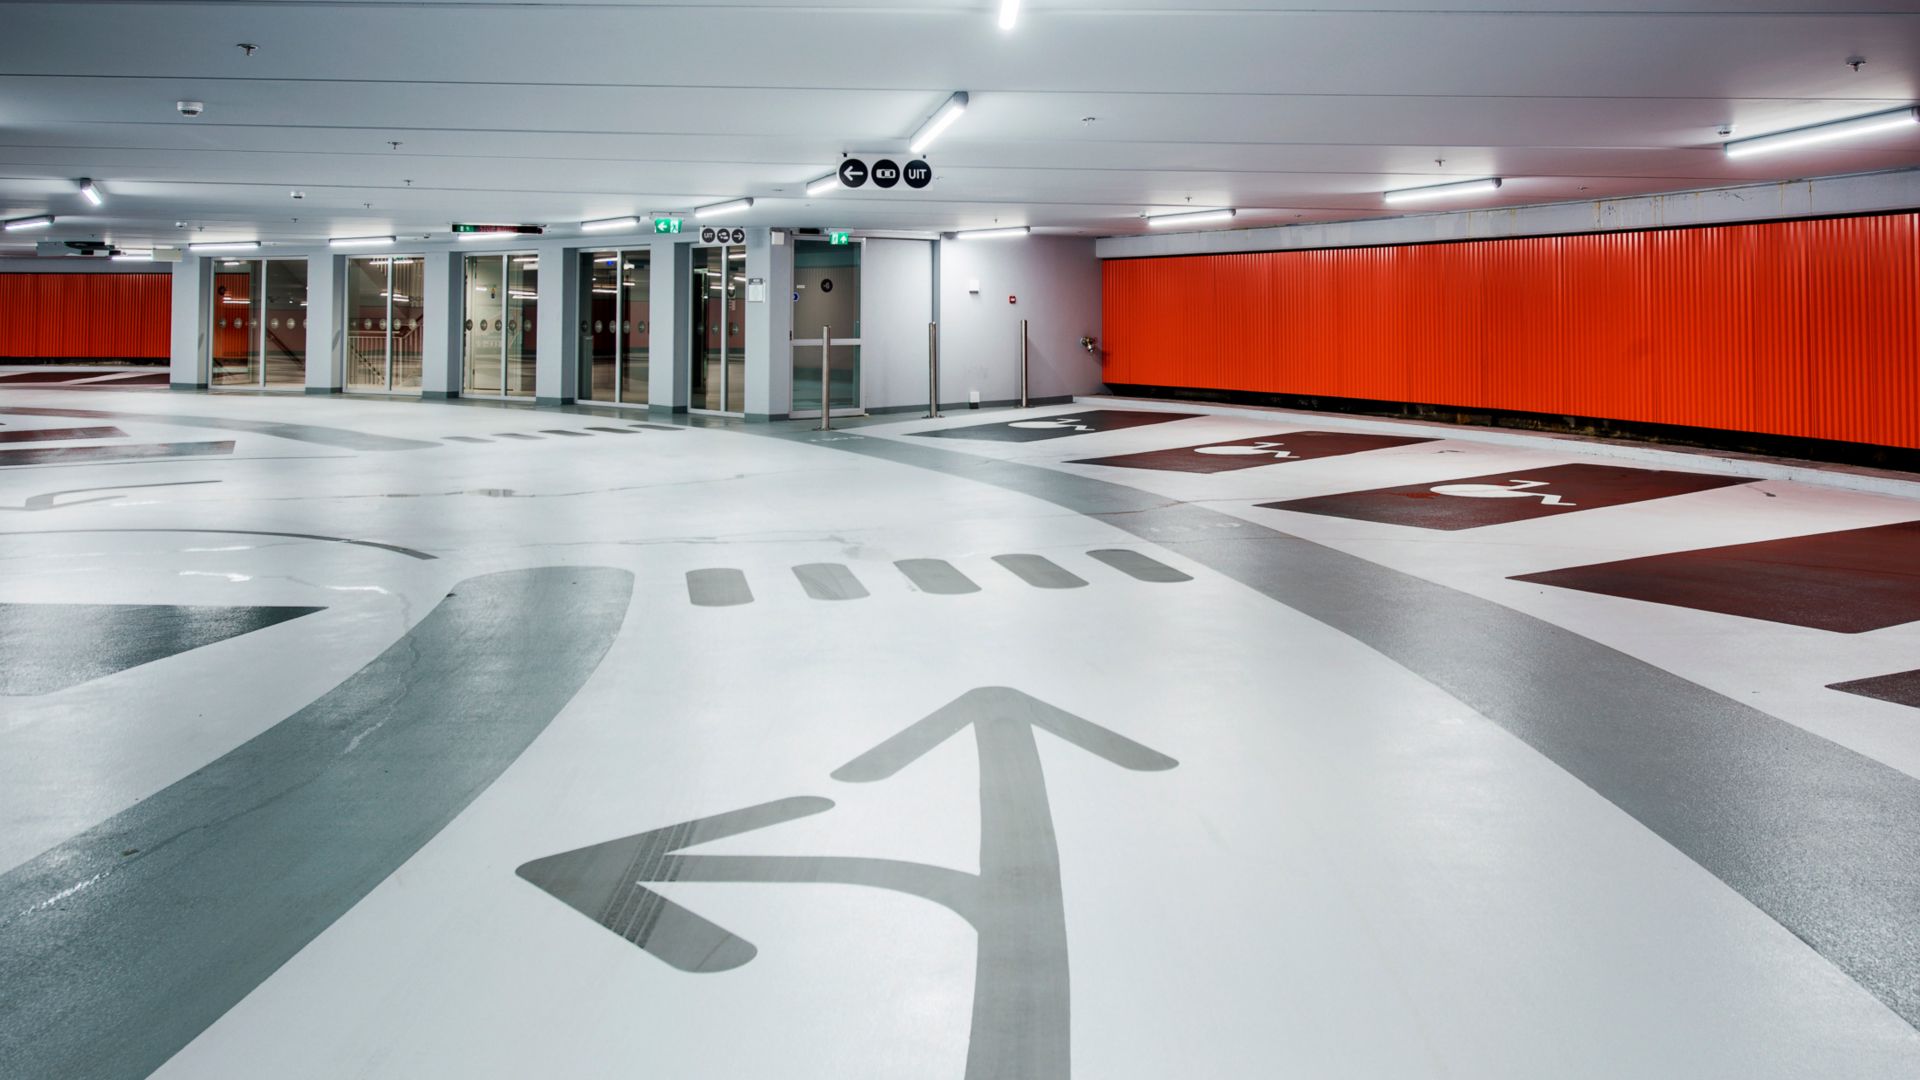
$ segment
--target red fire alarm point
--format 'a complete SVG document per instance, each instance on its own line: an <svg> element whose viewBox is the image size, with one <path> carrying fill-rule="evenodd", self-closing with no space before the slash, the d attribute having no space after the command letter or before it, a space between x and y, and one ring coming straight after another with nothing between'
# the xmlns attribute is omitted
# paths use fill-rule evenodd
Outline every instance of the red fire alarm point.
<svg viewBox="0 0 1920 1080"><path fill-rule="evenodd" d="M1008 304L1017 304L1017 296L1009 294L1008 299Z"/></svg>

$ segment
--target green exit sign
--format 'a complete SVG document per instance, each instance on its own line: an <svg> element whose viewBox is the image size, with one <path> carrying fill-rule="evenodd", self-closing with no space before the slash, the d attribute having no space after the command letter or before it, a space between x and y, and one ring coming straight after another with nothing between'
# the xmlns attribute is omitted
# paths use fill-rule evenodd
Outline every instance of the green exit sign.
<svg viewBox="0 0 1920 1080"><path fill-rule="evenodd" d="M850 231L830 231L830 245L846 245L850 243Z"/></svg>
<svg viewBox="0 0 1920 1080"><path fill-rule="evenodd" d="M658 234L679 234L682 230L682 218L654 218L654 231Z"/></svg>

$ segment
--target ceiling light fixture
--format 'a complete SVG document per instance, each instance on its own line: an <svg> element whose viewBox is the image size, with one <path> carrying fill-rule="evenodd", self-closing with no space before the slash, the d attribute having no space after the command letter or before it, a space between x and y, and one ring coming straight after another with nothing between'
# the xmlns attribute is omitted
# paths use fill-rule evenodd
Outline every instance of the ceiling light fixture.
<svg viewBox="0 0 1920 1080"><path fill-rule="evenodd" d="M998 21L999 28L1003 31L1011 31L1015 26L1018 17L1020 6L1019 0L1001 0Z"/></svg>
<svg viewBox="0 0 1920 1080"><path fill-rule="evenodd" d="M1908 107L1896 111L1873 114L1728 142L1723 145L1727 158L1741 158L1770 152L1790 150L1849 138L1910 128L1920 121L1920 108Z"/></svg>
<svg viewBox="0 0 1920 1080"><path fill-rule="evenodd" d="M952 234L952 238L958 240L988 239L1007 238L1028 235L1031 231L1031 227L1027 226L982 229L967 231L959 231Z"/></svg>
<svg viewBox="0 0 1920 1080"><path fill-rule="evenodd" d="M1392 205L1436 199L1442 199L1489 192L1499 189L1503 182L1500 177L1474 180L1383 192L1383 201Z"/></svg>
<svg viewBox="0 0 1920 1080"><path fill-rule="evenodd" d="M199 243L187 245L190 253L204 253L246 251L258 250L261 246L258 241L238 241L236 242L221 242Z"/></svg>
<svg viewBox="0 0 1920 1080"><path fill-rule="evenodd" d="M111 261L132 261L151 262L154 257L152 250L128 250L115 253L111 257Z"/></svg>
<svg viewBox="0 0 1920 1080"><path fill-rule="evenodd" d="M370 247L391 245L397 242L397 236L369 236L367 237L340 237L330 238L328 242L330 247L340 248L355 247Z"/></svg>
<svg viewBox="0 0 1920 1080"><path fill-rule="evenodd" d="M14 231L51 226L55 220L54 216L43 214L9 220L0 224L5 231Z"/></svg>
<svg viewBox="0 0 1920 1080"><path fill-rule="evenodd" d="M1146 215L1146 222L1149 227L1163 227L1181 225L1195 225L1234 219L1237 213L1236 209L1216 209L1209 210L1151 215Z"/></svg>
<svg viewBox="0 0 1920 1080"><path fill-rule="evenodd" d="M939 109L910 139L909 152L915 154L922 153L949 126L963 114L969 103L969 93L957 90Z"/></svg>
<svg viewBox="0 0 1920 1080"><path fill-rule="evenodd" d="M838 189L842 187L837 170L810 182L806 185L805 192L807 196L819 196Z"/></svg>
<svg viewBox="0 0 1920 1080"><path fill-rule="evenodd" d="M600 219L580 222L579 228L584 232L593 232L637 229L640 223L638 218L633 216L625 216L616 218Z"/></svg>
<svg viewBox="0 0 1920 1080"><path fill-rule="evenodd" d="M89 178L82 178L78 181L80 194L96 207L103 205L104 199L103 195L93 180Z"/></svg>
<svg viewBox="0 0 1920 1080"><path fill-rule="evenodd" d="M755 201L751 198L742 198L711 204L696 208L693 212L693 216L697 219L704 219L721 215L745 211L751 208Z"/></svg>

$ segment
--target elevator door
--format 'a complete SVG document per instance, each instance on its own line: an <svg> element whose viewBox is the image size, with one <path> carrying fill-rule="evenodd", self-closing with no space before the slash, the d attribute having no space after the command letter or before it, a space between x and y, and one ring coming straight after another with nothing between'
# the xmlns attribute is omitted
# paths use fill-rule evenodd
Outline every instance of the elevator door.
<svg viewBox="0 0 1920 1080"><path fill-rule="evenodd" d="M862 411L860 367L861 355L861 268L864 240L838 246L822 241L798 240L795 249L795 286L792 351L792 393L789 415L795 418L819 417L821 408L822 352L824 346L831 361L829 378L832 409L835 415L857 415ZM830 334L831 341L823 340L822 333Z"/></svg>
<svg viewBox="0 0 1920 1080"><path fill-rule="evenodd" d="M693 247L688 307L690 331L688 357L689 407L695 411L743 415L745 410L745 326L744 307L746 251L744 246Z"/></svg>

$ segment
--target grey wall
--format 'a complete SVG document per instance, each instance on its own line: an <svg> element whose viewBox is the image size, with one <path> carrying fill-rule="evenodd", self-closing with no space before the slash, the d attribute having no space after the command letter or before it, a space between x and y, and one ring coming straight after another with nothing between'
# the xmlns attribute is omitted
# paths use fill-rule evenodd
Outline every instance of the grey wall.
<svg viewBox="0 0 1920 1080"><path fill-rule="evenodd" d="M943 403L965 403L973 390L986 402L1014 400L1018 395L1019 322L1029 320L1029 394L1035 399L1102 392L1103 388L1098 360L1080 347L1080 337L1100 334L1101 277L1093 240L1073 237L1032 236L1013 239L944 241L940 246L941 395ZM969 293L969 283L979 281L980 293Z"/></svg>

